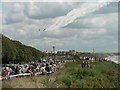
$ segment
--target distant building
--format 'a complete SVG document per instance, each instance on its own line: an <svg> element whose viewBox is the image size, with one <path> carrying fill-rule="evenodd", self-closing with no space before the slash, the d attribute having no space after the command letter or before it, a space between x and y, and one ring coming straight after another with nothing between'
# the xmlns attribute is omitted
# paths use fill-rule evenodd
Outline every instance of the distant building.
<svg viewBox="0 0 120 90"><path fill-rule="evenodd" d="M78 52L74 50L73 50L69 50L69 54L72 54L74 55Z"/></svg>
<svg viewBox="0 0 120 90"><path fill-rule="evenodd" d="M56 54L59 52L57 51L53 52L55 51L44 51L44 53L49 54L55 53Z"/></svg>
<svg viewBox="0 0 120 90"><path fill-rule="evenodd" d="M67 51L54 51L56 52L52 51L45 51L45 53L50 54L48 53L53 53L61 55L71 54L75 55L81 53L76 51L76 50L71 50Z"/></svg>
<svg viewBox="0 0 120 90"><path fill-rule="evenodd" d="M45 53L49 54L50 53L54 53L51 51L45 51Z"/></svg>
<svg viewBox="0 0 120 90"><path fill-rule="evenodd" d="M62 55L64 55L68 53L68 51L57 51L57 54Z"/></svg>

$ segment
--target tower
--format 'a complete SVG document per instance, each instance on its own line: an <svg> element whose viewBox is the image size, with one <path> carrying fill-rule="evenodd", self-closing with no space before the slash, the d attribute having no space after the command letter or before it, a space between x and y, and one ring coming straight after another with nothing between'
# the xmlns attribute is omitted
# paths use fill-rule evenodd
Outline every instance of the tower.
<svg viewBox="0 0 120 90"><path fill-rule="evenodd" d="M53 46L53 52L55 55L55 46Z"/></svg>
<svg viewBox="0 0 120 90"><path fill-rule="evenodd" d="M54 63L55 61L55 46L53 46L53 51Z"/></svg>

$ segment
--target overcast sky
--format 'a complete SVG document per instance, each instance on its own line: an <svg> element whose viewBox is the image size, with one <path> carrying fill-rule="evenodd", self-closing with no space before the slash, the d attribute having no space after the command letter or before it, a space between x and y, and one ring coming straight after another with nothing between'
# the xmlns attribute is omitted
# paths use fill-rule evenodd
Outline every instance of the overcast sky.
<svg viewBox="0 0 120 90"><path fill-rule="evenodd" d="M2 33L11 39L19 41L26 45L31 46L43 51L50 50L52 50L52 46L56 46L56 50L69 50L74 49L78 51L86 51L91 52L93 48L97 52L114 52L118 51L118 3L112 2L108 3L98 2L91 3L83 2L62 2L62 0L59 0L59 2L20 2L22 3L18 2L17 3L13 2L6 2L2 3L2 7L0 3L0 19L2 19L1 25L0 23L1 33ZM43 29L46 28L45 32Z"/></svg>

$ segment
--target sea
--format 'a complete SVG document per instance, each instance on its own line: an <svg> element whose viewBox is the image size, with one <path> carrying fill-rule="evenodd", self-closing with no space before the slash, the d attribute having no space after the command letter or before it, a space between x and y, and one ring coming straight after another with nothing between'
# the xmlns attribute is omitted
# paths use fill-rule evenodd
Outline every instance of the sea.
<svg viewBox="0 0 120 90"><path fill-rule="evenodd" d="M117 64L119 64L120 62L120 55L114 55L106 57L106 59L112 61Z"/></svg>

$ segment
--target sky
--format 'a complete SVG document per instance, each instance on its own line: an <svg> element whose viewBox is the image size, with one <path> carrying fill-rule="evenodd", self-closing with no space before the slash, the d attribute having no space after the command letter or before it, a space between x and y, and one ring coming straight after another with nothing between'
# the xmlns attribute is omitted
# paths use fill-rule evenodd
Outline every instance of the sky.
<svg viewBox="0 0 120 90"><path fill-rule="evenodd" d="M63 2L63 0L58 0L58 2L2 2L2 4L0 4L0 22L0 32L11 39L19 41L26 45L31 46L43 51L50 51L52 50L52 46L56 46L56 50L72 50L72 49L83 52L92 52L92 51L94 47L95 52L117 52L118 50L118 3L116 2L99 2L102 0L98 0L95 2ZM43 30L46 29L45 31Z"/></svg>

